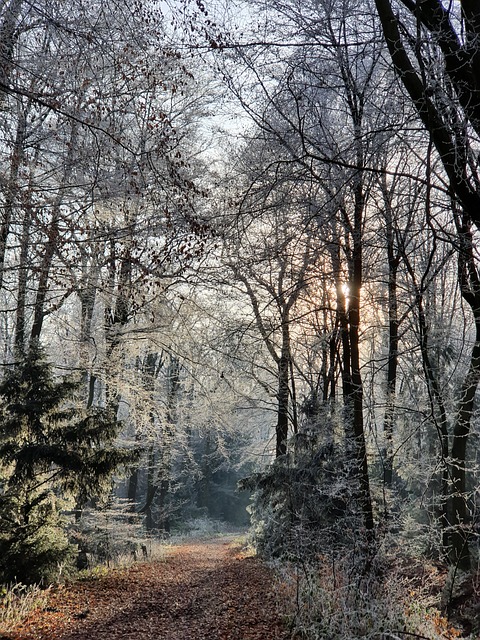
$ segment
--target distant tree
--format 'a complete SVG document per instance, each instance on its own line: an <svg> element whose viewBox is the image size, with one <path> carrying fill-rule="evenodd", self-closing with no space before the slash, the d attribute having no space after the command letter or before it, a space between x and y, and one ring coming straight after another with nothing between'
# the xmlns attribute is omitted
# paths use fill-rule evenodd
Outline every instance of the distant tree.
<svg viewBox="0 0 480 640"><path fill-rule="evenodd" d="M245 292L251 307L256 327L273 364L273 377L272 392L276 399L275 451L277 457L286 454L289 434L296 432L298 427L295 416L296 406L295 389L293 377L292 329L295 325L296 306L308 286L309 272L315 261L315 253L307 230L300 230L301 222L277 203L270 203L270 212L257 213L248 212L249 205L245 200L239 227L245 225L250 228L248 234L241 234L234 240L232 235L225 240L236 248L229 264L234 279ZM279 193L275 198L287 197L285 193ZM257 214L258 221L253 221Z"/></svg>

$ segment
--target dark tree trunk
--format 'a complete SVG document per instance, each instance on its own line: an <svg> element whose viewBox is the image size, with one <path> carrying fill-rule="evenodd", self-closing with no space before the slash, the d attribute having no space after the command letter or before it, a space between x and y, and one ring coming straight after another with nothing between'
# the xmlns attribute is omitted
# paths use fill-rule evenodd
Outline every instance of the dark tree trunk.
<svg viewBox="0 0 480 640"><path fill-rule="evenodd" d="M388 310L389 324L387 377L384 422L385 451L384 460L384 481L386 486L391 488L393 480L394 453L393 446L397 375L398 362L399 328L397 292L397 275L400 257L395 252L395 241L393 227L393 218L390 197L384 184L383 189L384 193L388 270Z"/></svg>
<svg viewBox="0 0 480 640"><path fill-rule="evenodd" d="M7 0L4 4L9 6L3 6L3 19L0 25L0 91L7 93L10 82L12 70L14 66L14 54L16 41L19 33L18 22L24 0Z"/></svg>
<svg viewBox="0 0 480 640"><path fill-rule="evenodd" d="M175 427L177 420L177 404L180 387L180 363L178 358L171 356L168 373L167 412L167 421L164 432L164 440L161 451L160 487L158 499L158 503L160 518L158 527L166 532L170 532L170 517L168 511L168 501L170 492L172 465L172 451L173 441L175 434Z"/></svg>
<svg viewBox="0 0 480 640"><path fill-rule="evenodd" d="M50 273L54 256L59 240L59 211L60 203L58 203L54 209L42 260L39 269L39 278L37 288L37 292L34 305L34 316L30 336L30 343L32 343L40 338L41 333L45 316L45 305L48 288Z"/></svg>
<svg viewBox="0 0 480 640"><path fill-rule="evenodd" d="M469 540L471 536L471 514L469 509L466 483L467 471L467 445L470 432L476 391L480 380L480 280L475 263L472 234L468 223L465 219L458 227L460 242L458 273L462 296L471 308L475 322L476 335L470 358L470 366L462 385L453 432L450 463L450 474L451 486L447 512L448 520L451 526L450 547L450 559L453 564L464 569L470 569Z"/></svg>
<svg viewBox="0 0 480 640"><path fill-rule="evenodd" d="M26 315L27 287L29 268L28 262L30 229L31 225L32 213L30 205L24 206L24 214L20 244L19 267L16 316L15 331L15 346L18 351L23 352L25 348L26 330Z"/></svg>
<svg viewBox="0 0 480 640"><path fill-rule="evenodd" d="M289 388L290 366L290 344L289 319L288 314L282 319L282 340L281 355L278 364L278 403L276 433L276 456L286 455L287 450L288 429L289 421Z"/></svg>
<svg viewBox="0 0 480 640"><path fill-rule="evenodd" d="M137 496L138 483L139 475L138 467L135 467L129 476L128 481L127 494L127 498L131 506L131 510L135 512L135 508Z"/></svg>
<svg viewBox="0 0 480 640"><path fill-rule="evenodd" d="M47 240L44 247L43 257L39 267L39 277L34 305L34 315L33 322L30 334L30 344L36 341L40 338L44 320L46 314L45 307L54 255L59 248L60 234L60 213L63 196L63 188L67 184L73 168L74 159L74 155L76 147L78 125L73 122L70 134L67 157L65 160L65 164L63 176L58 189L58 194L54 201L52 209L52 216L47 234Z"/></svg>
<svg viewBox="0 0 480 640"><path fill-rule="evenodd" d="M363 225L364 199L362 177L359 174L354 192L355 198L353 239L353 251L351 265L351 277L349 287L349 307L348 311L349 325L349 335L351 359L353 422L353 429L355 441L355 449L361 496L361 502L364 524L368 539L372 542L374 535L374 522L370 488L367 454L364 427L363 404L363 384L361 372L359 341L361 298L361 289L363 277ZM359 167L363 166L362 151L358 148L357 152L359 156L357 160Z"/></svg>
<svg viewBox="0 0 480 640"><path fill-rule="evenodd" d="M5 201L2 208L2 218L0 226L0 289L3 289L3 282L5 266L5 260L7 244L15 205L18 201L19 194L18 179L19 170L25 154L26 125L26 121L28 110L20 108L20 112L10 169L10 173L5 190ZM20 269L23 267L22 262L20 262Z"/></svg>

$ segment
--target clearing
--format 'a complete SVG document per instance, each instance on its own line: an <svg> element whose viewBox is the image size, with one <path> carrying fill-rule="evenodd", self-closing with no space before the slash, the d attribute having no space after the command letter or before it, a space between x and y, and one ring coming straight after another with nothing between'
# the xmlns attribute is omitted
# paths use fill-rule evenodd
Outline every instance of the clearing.
<svg viewBox="0 0 480 640"><path fill-rule="evenodd" d="M1 638L15 640L280 640L290 637L278 619L276 608L272 572L258 560L244 553L230 538L190 542L172 547L163 561L136 564L126 569L114 570L98 578L53 589L44 608L31 615L23 624Z"/></svg>

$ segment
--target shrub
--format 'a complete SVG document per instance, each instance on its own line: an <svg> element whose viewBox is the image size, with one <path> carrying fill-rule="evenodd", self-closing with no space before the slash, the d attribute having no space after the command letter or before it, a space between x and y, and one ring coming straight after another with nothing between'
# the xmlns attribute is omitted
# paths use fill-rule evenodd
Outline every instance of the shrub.
<svg viewBox="0 0 480 640"><path fill-rule="evenodd" d="M333 549L349 545L360 527L360 521L348 466L342 453L331 445L316 447L316 439L303 434L292 443L293 451L279 458L263 473L257 474L243 481L242 486L254 491L252 503L249 508L251 515L252 529L255 545L259 553L267 557L307 560L323 550Z"/></svg>

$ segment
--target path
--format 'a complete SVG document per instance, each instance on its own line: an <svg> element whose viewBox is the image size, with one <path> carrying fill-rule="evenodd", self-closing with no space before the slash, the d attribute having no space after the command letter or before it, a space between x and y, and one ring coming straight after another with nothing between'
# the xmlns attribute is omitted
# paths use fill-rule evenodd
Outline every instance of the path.
<svg viewBox="0 0 480 640"><path fill-rule="evenodd" d="M174 547L165 561L137 564L128 569L116 571L98 580L77 583L54 592L45 610L29 619L22 630L4 637L14 640L284 640L288 637L277 619L271 572L255 558L247 557L227 539L184 544Z"/></svg>

